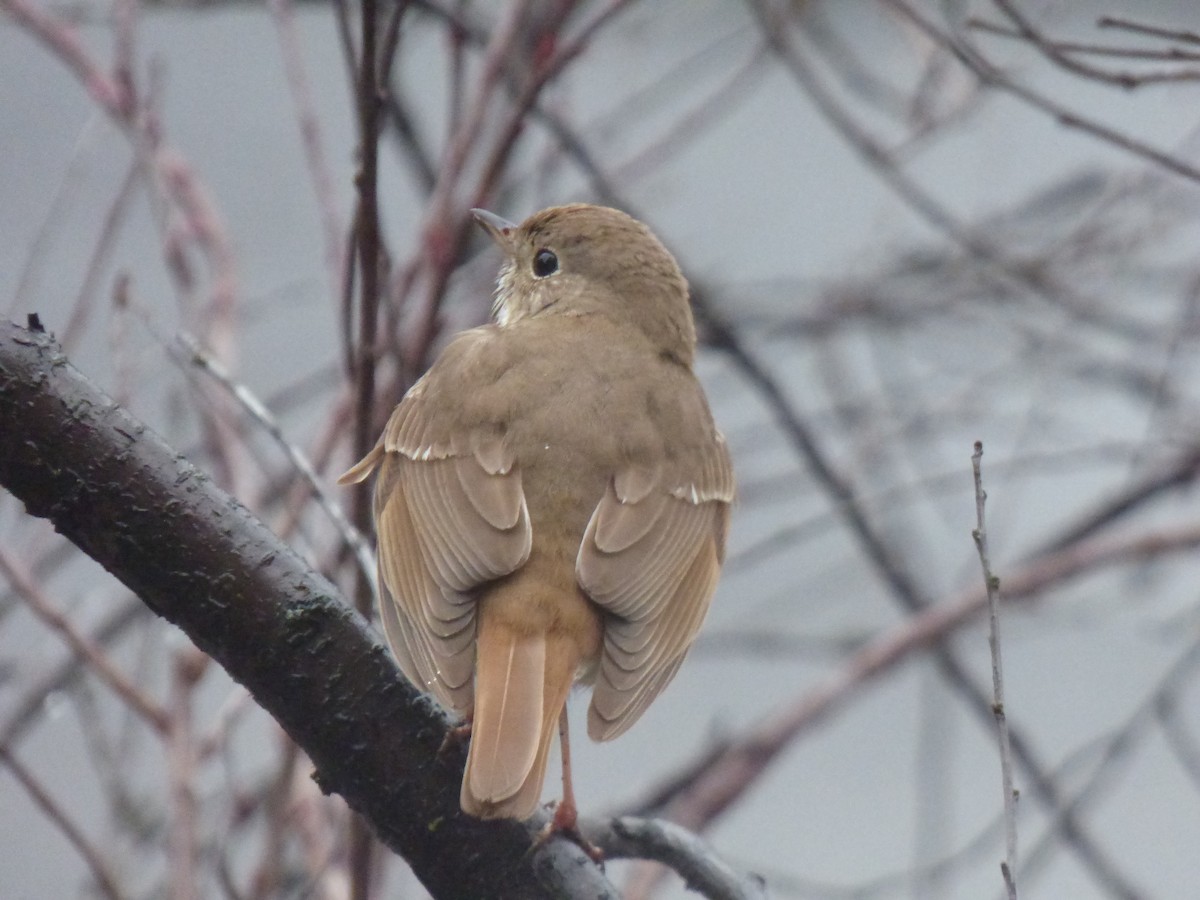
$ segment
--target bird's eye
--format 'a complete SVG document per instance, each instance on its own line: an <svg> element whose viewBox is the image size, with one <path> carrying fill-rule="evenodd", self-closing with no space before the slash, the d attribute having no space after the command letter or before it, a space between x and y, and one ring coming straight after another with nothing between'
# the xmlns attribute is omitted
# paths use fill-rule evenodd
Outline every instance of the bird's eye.
<svg viewBox="0 0 1200 900"><path fill-rule="evenodd" d="M535 255L533 262L533 272L536 277L541 278L546 277L558 271L559 266L559 262L555 253L547 249L541 249Z"/></svg>

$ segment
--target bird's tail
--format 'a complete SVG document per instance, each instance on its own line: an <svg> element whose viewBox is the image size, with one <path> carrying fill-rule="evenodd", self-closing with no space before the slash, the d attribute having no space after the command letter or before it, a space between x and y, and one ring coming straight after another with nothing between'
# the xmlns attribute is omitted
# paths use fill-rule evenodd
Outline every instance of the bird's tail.
<svg viewBox="0 0 1200 900"><path fill-rule="evenodd" d="M528 818L536 808L541 795L550 746L580 659L577 641L551 630L518 628L504 612L506 597L492 596L481 601L477 651L475 693L471 740L461 793L462 810L479 818ZM498 590L512 590L517 585L506 585Z"/></svg>

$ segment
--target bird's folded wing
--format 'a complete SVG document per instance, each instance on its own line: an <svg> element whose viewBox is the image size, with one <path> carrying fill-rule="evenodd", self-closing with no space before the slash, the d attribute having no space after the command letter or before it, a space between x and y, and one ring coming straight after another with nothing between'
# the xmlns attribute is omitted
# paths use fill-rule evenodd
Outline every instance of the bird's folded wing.
<svg viewBox="0 0 1200 900"><path fill-rule="evenodd" d="M344 477L362 480L378 464L380 471L375 491L380 579L391 599L383 598L381 614L386 636L406 677L451 708L463 713L470 708L476 622L474 587L514 571L529 557L532 534L519 471L499 434L482 427L447 428L419 389L407 396L393 414L376 449Z"/></svg>
<svg viewBox="0 0 1200 900"><path fill-rule="evenodd" d="M604 645L589 714L589 734L598 741L614 738L631 726L676 672L701 625L717 583L734 490L732 470L724 442L714 430L711 439L681 457L679 462L652 467L629 466L617 472L592 516L581 544L576 571L579 584L605 612Z"/></svg>

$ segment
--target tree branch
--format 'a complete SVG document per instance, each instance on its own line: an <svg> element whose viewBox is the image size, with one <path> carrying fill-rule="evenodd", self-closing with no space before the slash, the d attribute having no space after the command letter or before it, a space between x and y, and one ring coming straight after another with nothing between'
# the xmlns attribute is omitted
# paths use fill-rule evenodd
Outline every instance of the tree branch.
<svg viewBox="0 0 1200 900"><path fill-rule="evenodd" d="M439 762L438 751L448 724L444 715L404 680L376 634L337 594L336 589L244 508L73 368L49 334L0 322L0 483L24 503L29 514L44 518L141 597L157 613L178 627L243 685L312 759L322 791L339 794L370 822L382 841L405 858L435 898L617 897L615 890L573 844L555 840L530 857L531 831L542 823L481 822L459 812L458 796L464 752Z"/></svg>
<svg viewBox="0 0 1200 900"><path fill-rule="evenodd" d="M689 889L711 900L766 900L768 895L763 879L755 875L742 875L715 856L704 840L691 831L665 820L624 816L608 819L582 822L585 836L603 850L609 859L631 858L652 859L667 865L683 878Z"/></svg>

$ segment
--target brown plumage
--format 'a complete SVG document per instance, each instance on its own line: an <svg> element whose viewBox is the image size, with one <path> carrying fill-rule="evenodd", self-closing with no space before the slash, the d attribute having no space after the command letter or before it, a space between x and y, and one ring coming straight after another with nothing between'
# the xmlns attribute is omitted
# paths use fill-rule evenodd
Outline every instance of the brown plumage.
<svg viewBox="0 0 1200 900"><path fill-rule="evenodd" d="M395 409L377 446L341 480L360 481L379 468L375 495L384 629L405 676L472 721L472 737L461 797L463 809L474 816L527 818L540 800L549 747L561 717L565 747L565 700L576 680L594 684L587 727L593 740L611 740L627 730L675 675L706 614L719 575L734 485L729 456L692 369L695 335L685 280L671 255L642 224L618 211L584 204L544 209L517 226L478 210L475 216L507 254L497 290L496 323L459 334ZM565 828L575 823L568 769L564 768L564 797L555 822Z"/></svg>

